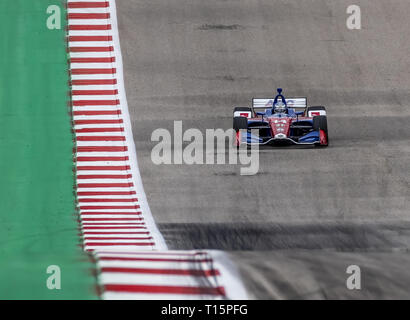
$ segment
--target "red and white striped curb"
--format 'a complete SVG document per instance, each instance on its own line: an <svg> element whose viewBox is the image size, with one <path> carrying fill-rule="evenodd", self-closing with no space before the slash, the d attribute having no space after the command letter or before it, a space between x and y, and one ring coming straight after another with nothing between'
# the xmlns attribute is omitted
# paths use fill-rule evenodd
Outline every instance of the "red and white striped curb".
<svg viewBox="0 0 410 320"><path fill-rule="evenodd" d="M241 290L235 283L239 280L235 279L231 284L227 282L231 281L224 276L226 264L221 265L219 258L214 255L220 252L206 251L129 252L106 252L102 251L95 254L97 255L101 272L100 281L105 291L103 299L185 299L241 299L245 298Z"/></svg>
<svg viewBox="0 0 410 320"><path fill-rule="evenodd" d="M68 0L68 33L67 38L70 61L71 89L74 129L76 140L75 158L76 162L77 196L81 221L84 249L94 252L100 273L99 280L103 288L102 297L106 299L167 299L228 298L241 299L246 298L246 293L232 265L223 253L212 251L187 252L183 251L168 251L164 240L157 228L150 212L140 177L123 81L123 71L116 16L115 0L96 0L80 1Z"/></svg>

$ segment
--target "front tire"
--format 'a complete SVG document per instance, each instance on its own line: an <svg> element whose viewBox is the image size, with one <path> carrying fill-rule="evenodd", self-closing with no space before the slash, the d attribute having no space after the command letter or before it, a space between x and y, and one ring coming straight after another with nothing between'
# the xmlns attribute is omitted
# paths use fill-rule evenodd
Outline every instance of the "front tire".
<svg viewBox="0 0 410 320"><path fill-rule="evenodd" d="M321 142L320 146L322 146L327 147L329 144L329 137L328 132L327 117L325 116L315 116L313 119L313 130L318 131L322 130L324 132L326 140L326 143L322 144Z"/></svg>
<svg viewBox="0 0 410 320"><path fill-rule="evenodd" d="M236 145L238 149L241 143L241 134L240 130L247 130L248 128L248 119L245 117L234 117L233 120L233 128L236 132Z"/></svg>
<svg viewBox="0 0 410 320"><path fill-rule="evenodd" d="M233 129L238 132L239 130L243 129L247 130L248 128L248 119L245 117L237 117L233 118Z"/></svg>

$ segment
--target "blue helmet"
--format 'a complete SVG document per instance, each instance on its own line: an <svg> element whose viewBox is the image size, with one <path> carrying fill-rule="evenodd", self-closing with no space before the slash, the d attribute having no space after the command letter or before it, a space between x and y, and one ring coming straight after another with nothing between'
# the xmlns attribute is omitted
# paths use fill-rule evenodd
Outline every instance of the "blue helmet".
<svg viewBox="0 0 410 320"><path fill-rule="evenodd" d="M277 90L278 93L275 98L273 104L273 113L286 113L287 111L287 105L285 97L282 94L282 90L283 89L279 88Z"/></svg>

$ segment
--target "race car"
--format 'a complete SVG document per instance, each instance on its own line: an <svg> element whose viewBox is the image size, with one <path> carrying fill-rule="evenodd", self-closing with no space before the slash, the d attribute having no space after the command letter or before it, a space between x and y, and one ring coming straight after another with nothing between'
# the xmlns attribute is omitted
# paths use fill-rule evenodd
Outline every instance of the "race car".
<svg viewBox="0 0 410 320"><path fill-rule="evenodd" d="M285 98L282 93L282 89L278 88L276 98L252 99L252 107L238 107L234 108L233 121L233 127L236 132L236 146L243 144L250 145L254 144L265 145L307 145L327 147L329 144L326 110L324 106L313 106L307 107L307 98Z"/></svg>

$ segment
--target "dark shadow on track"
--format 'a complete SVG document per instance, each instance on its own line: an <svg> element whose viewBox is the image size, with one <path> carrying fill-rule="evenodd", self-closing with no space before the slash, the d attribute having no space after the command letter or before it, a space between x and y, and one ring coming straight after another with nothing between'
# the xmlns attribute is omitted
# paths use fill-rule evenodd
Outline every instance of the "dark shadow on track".
<svg viewBox="0 0 410 320"><path fill-rule="evenodd" d="M198 224L192 223L160 224L159 227L163 235L168 239L172 249L190 250L195 249L220 249L229 251L242 250L267 250L302 249L316 250L321 249L331 249L339 251L364 251L404 249L410 246L406 237L410 236L410 223L402 224L381 224L377 225L367 224L338 223L320 223L299 225L267 223L262 224L252 223L220 223Z"/></svg>

